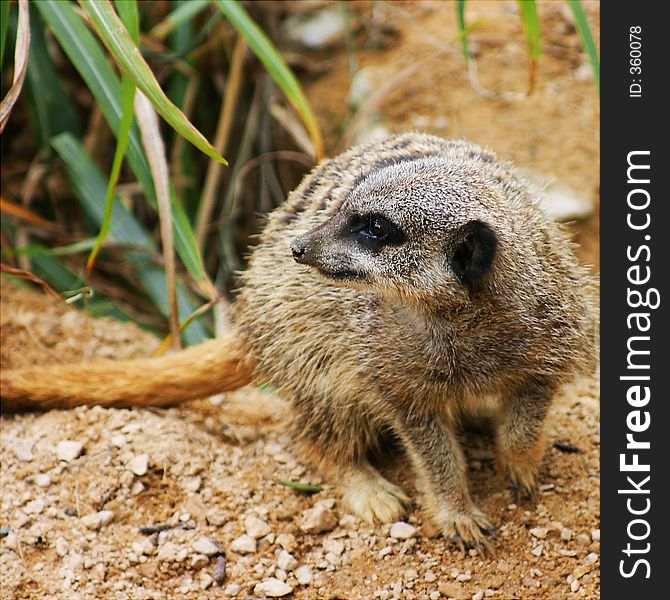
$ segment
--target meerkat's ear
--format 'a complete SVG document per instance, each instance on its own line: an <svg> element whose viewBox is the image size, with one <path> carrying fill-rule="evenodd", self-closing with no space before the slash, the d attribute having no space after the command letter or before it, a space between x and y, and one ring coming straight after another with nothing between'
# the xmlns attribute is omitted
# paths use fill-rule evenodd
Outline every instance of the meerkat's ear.
<svg viewBox="0 0 670 600"><path fill-rule="evenodd" d="M497 245L497 236L490 226L480 220L473 220L461 227L455 235L448 251L449 263L452 271L463 284L471 288L477 285L490 270L495 256Z"/></svg>

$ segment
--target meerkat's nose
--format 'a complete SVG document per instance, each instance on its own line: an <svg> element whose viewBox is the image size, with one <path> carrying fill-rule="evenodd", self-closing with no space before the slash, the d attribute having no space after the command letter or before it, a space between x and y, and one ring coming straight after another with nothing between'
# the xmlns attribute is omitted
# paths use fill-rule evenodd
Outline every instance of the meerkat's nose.
<svg viewBox="0 0 670 600"><path fill-rule="evenodd" d="M304 261L306 249L306 244L304 240L299 237L291 242L291 249L294 260L299 263L303 263Z"/></svg>

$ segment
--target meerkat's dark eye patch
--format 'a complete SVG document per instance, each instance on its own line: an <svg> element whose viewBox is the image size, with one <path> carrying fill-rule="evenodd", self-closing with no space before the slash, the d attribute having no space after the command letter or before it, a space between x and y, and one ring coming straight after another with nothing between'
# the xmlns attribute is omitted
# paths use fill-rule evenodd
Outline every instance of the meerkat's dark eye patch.
<svg viewBox="0 0 670 600"><path fill-rule="evenodd" d="M350 231L353 236L360 244L373 251L377 251L386 245L400 245L406 240L405 235L402 229L385 217L375 213L363 215L355 215L351 218L349 223Z"/></svg>
<svg viewBox="0 0 670 600"><path fill-rule="evenodd" d="M464 285L472 287L479 283L491 268L497 248L497 237L494 231L486 224L480 221L471 221L462 228L460 234L456 238L455 246L451 251L450 265L453 272Z"/></svg>

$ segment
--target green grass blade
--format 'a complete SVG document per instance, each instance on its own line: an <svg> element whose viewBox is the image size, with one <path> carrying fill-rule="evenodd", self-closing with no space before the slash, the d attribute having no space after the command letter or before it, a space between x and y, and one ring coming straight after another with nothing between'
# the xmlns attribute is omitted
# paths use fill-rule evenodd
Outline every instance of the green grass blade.
<svg viewBox="0 0 670 600"><path fill-rule="evenodd" d="M580 0L567 0L572 11L577 29L579 33L582 43L589 58L594 74L597 89L600 90L600 66L599 53L596 47L593 35L584 11L583 6Z"/></svg>
<svg viewBox="0 0 670 600"><path fill-rule="evenodd" d="M86 267L86 274L88 279L94 266L96 258L110 230L113 214L115 192L121 168L127 147L134 114L134 103L136 88L128 76L124 74L121 84L121 95L122 115L117 138L117 142L111 172L107 184L103 219L96 242L89 256ZM136 1L127 1L121 2L116 2L121 17L132 38L136 43L139 39L139 18Z"/></svg>
<svg viewBox="0 0 670 600"><path fill-rule="evenodd" d="M81 17L75 13L71 3L54 0L41 0L33 5L38 9L53 32L58 42L92 93L106 120L114 134L118 135L123 110L121 104L121 86L109 62L103 53L99 44L84 23ZM148 162L139 139L138 129L134 124L130 131L126 158L133 172L153 207L156 208L156 197ZM195 238L188 219L176 219L175 224L175 249L189 272L196 280L201 278L204 270L196 248L190 245L190 240ZM198 261L198 268L194 266Z"/></svg>
<svg viewBox="0 0 670 600"><path fill-rule="evenodd" d="M74 105L70 97L63 88L57 75L57 71L48 49L43 20L38 12L33 11L30 21L31 31L31 41L30 58L26 75L26 88L30 111L33 116L37 135L41 147L49 148L50 139L61 132L69 131L78 137L81 133L80 122Z"/></svg>
<svg viewBox="0 0 670 600"><path fill-rule="evenodd" d="M173 31L194 18L209 5L209 0L189 0L179 4L164 20L151 29L149 35L153 38L163 39Z"/></svg>
<svg viewBox="0 0 670 600"><path fill-rule="evenodd" d="M8 33L10 9L10 2L4 0L0 2L0 68L4 67L4 52Z"/></svg>
<svg viewBox="0 0 670 600"><path fill-rule="evenodd" d="M185 116L166 96L152 72L113 9L112 5L107 1L80 0L81 5L91 21L101 39L121 68L152 103L157 112L183 137L207 155L224 164L228 164L199 131L195 128Z"/></svg>
<svg viewBox="0 0 670 600"><path fill-rule="evenodd" d="M318 124L309 104L295 76L271 41L250 17L240 2L233 0L213 0L215 4L229 21L245 39L247 43L285 94L302 119L315 147L318 159L322 158L324 152L322 136Z"/></svg>
<svg viewBox="0 0 670 600"><path fill-rule="evenodd" d="M457 20L459 32L459 36L462 42L463 52L464 57L469 60L471 56L469 48L468 35L465 19L465 8L466 0L457 0L456 2Z"/></svg>
<svg viewBox="0 0 670 600"><path fill-rule="evenodd" d="M33 5L38 9L53 32L59 44L93 95L115 137L118 133L122 114L121 97L121 85L98 42L91 33L80 16L75 13L71 3L54 0L41 0ZM150 201L155 204L155 194L147 160L142 149L137 128L132 126L128 147L128 161L134 174Z"/></svg>
<svg viewBox="0 0 670 600"><path fill-rule="evenodd" d="M58 136L51 143L65 164L67 173L76 196L87 215L96 225L101 226L104 215L105 180L80 143L70 134L65 133ZM110 229L110 235L116 241L122 244L146 248L157 257L157 247L151 236L121 202L117 201L114 217ZM168 316L166 277L162 270L154 266L148 259L146 254L128 253L128 260L133 263L139 279L147 294L163 315ZM201 322L195 321L184 334L184 339L189 344L199 343L208 337L206 329ZM178 289L179 310L181 314L192 314L194 307L181 285Z"/></svg>
<svg viewBox="0 0 670 600"><path fill-rule="evenodd" d="M111 172L107 184L103 216L102 221L95 245L92 250L87 261L86 271L88 279L94 266L96 258L110 230L112 221L116 187L129 139L130 130L132 125L134 112L133 108L136 88L130 79L124 76L121 89L123 113L119 129L116 147Z"/></svg>
<svg viewBox="0 0 670 600"><path fill-rule="evenodd" d="M524 29L526 36L529 55L532 61L537 61L541 55L542 51L540 28L540 24L537 12L536 0L518 0L521 12Z"/></svg>
<svg viewBox="0 0 670 600"><path fill-rule="evenodd" d="M138 9L136 0L114 0L114 4L119 16L131 39L136 46L139 45L140 39L140 22Z"/></svg>

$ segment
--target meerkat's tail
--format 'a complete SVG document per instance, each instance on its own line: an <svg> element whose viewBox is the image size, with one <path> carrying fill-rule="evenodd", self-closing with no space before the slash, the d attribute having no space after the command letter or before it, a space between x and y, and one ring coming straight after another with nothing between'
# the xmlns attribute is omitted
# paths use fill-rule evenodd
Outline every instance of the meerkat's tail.
<svg viewBox="0 0 670 600"><path fill-rule="evenodd" d="M53 408L69 408L82 405L96 405L112 407L170 406L189 400L239 388L251 381L253 368L245 359L245 352L231 335L161 357L130 360L98 360L76 364L66 364L5 370L0 373L0 393L3 413L27 410L47 410Z"/></svg>

